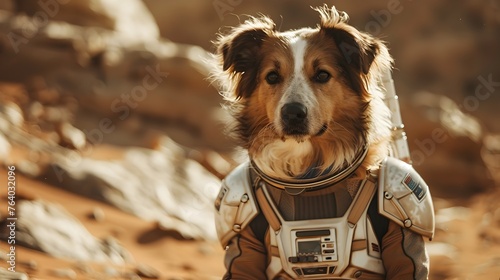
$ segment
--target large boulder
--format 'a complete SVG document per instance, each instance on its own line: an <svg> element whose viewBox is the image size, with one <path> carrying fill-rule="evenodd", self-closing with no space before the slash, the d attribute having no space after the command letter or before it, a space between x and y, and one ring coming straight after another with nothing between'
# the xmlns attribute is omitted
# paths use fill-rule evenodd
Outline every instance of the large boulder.
<svg viewBox="0 0 500 280"><path fill-rule="evenodd" d="M144 219L158 221L162 229L177 232L187 238L215 239L215 230L213 222L213 202L220 185L220 179L228 170L213 166L212 162L227 162L215 152L208 153L198 152L178 144L160 132L155 135L148 148L120 148L120 155L113 160L101 154L103 147L95 128L83 131L71 124L74 115L72 98L49 90L40 81L27 91L22 87L11 86L0 84L0 135L0 153L4 154L3 161L16 165L16 171L33 178L37 178L75 193L106 202ZM98 132L127 139L134 138L128 129L109 130L114 125L111 119L99 117L98 122L104 130ZM128 145L139 146L136 141ZM16 153L10 153L11 148Z"/></svg>
<svg viewBox="0 0 500 280"><path fill-rule="evenodd" d="M88 27L98 27L115 31L133 41L139 42L157 40L159 37L159 29L153 17L141 0L128 0L125 5L123 1L116 0L41 0L39 1L15 1L15 8L17 13L24 13L42 22L43 19L47 18L53 21L59 21L66 22L73 25Z"/></svg>
<svg viewBox="0 0 500 280"><path fill-rule="evenodd" d="M149 24L140 24L129 19L147 17L147 13L140 1L132 1L130 7L114 1L72 1L59 5L60 12L41 23L36 21L38 2L29 1L18 4L17 10L24 12L15 14L0 10L0 59L3 63L0 67L0 80L30 84L35 80L43 80L46 88L75 98L79 106L98 118L96 123L89 124L88 131L100 127L99 121L105 118L111 120L113 124L119 126L138 116L168 124L160 128L164 130L167 125L184 131L183 139L175 139L181 142L191 143L195 146L203 146L220 150L231 150L231 140L224 136L221 121L225 114L221 109L222 98L208 80L209 70L206 62L210 54L198 46L174 43L165 39L158 38L156 28L148 28ZM108 16L115 22L113 27L99 21L94 24L87 24L76 19L64 21L63 15L74 13L80 8L84 13L97 13ZM131 27L120 29L120 21L146 30L137 30ZM134 33L157 34L145 37ZM114 2L118 10L110 8ZM122 15L121 9L128 9ZM56 3L63 2L58 0L52 0ZM138 15L129 15L134 11ZM141 8L133 9L138 4Z"/></svg>
<svg viewBox="0 0 500 280"><path fill-rule="evenodd" d="M184 150L170 139L166 138L162 142L159 150L155 150L135 148L128 151L122 160L112 161L106 161L80 157L77 153L67 154L61 154L41 177L55 185L81 195L106 202L143 219L160 222L161 228L179 233L185 238L208 239L214 240L216 236L213 220L214 211L213 203L220 186L220 180L205 169L199 163L187 158Z"/></svg>
<svg viewBox="0 0 500 280"><path fill-rule="evenodd" d="M130 254L114 240L108 239L99 240L90 233L87 230L79 221L68 213L65 209L58 205L43 201L31 201L23 200L16 203L17 219L15 225L16 235L16 243L44 252L55 257L86 261L111 262L117 264L123 264L132 262L133 260ZM0 234L4 237L11 235L9 226L9 221L5 221Z"/></svg>

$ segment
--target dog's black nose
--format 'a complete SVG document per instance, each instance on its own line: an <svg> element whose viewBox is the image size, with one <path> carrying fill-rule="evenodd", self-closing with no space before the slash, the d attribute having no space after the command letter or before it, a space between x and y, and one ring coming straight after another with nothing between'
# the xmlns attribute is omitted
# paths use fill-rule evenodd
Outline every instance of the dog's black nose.
<svg viewBox="0 0 500 280"><path fill-rule="evenodd" d="M283 121L288 122L287 121L299 123L304 121L305 119L306 121L307 113L307 109L303 104L296 102L291 102L293 103L288 103L284 105L281 109L281 116L283 120Z"/></svg>
<svg viewBox="0 0 500 280"><path fill-rule="evenodd" d="M300 135L308 133L307 108L303 104L296 102L291 102L293 103L288 103L284 105L281 109L281 116L283 127L283 133L290 135Z"/></svg>

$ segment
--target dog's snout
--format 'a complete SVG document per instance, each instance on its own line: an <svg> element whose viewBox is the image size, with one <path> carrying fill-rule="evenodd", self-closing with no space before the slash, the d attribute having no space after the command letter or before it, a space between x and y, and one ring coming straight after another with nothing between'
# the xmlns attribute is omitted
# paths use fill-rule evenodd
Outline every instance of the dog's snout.
<svg viewBox="0 0 500 280"><path fill-rule="evenodd" d="M307 117L307 109L303 104L296 102L291 102L293 103L288 103L284 105L281 109L281 116L284 121L301 122L305 121Z"/></svg>

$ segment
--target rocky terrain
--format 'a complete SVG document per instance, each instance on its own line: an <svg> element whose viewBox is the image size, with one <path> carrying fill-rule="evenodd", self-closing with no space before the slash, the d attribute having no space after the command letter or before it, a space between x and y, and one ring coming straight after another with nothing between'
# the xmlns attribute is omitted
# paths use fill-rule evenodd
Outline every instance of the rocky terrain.
<svg viewBox="0 0 500 280"><path fill-rule="evenodd" d="M212 204L221 180L242 158L233 141L224 134L223 123L227 116L216 88L208 82L209 68L206 61L217 32L244 20L246 15L266 14L272 17L282 30L317 25L317 15L308 7L321 5L324 1L263 1L189 0L183 1L119 0L56 0L26 1L0 0L0 279L219 279L223 273L223 252L215 239ZM430 185L436 209L436 237L427 244L431 257L431 279L500 279L500 269L500 78L500 2L492 0L476 1L414 1L378 0L362 4L343 0L326 2L348 12L353 25L386 40L395 59L394 81L400 99L414 165ZM11 247L10 240L16 240L14 251Z"/></svg>

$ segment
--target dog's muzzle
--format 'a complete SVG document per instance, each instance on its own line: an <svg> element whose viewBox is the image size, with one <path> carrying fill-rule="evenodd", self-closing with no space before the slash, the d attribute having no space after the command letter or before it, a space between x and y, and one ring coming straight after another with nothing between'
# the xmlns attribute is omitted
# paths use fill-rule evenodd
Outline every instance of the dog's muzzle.
<svg viewBox="0 0 500 280"><path fill-rule="evenodd" d="M308 134L308 117L307 119L308 114L306 106L300 103L296 102L291 102L293 103L288 103L284 105L281 109L281 117L283 128L283 132L288 135L301 135Z"/></svg>

